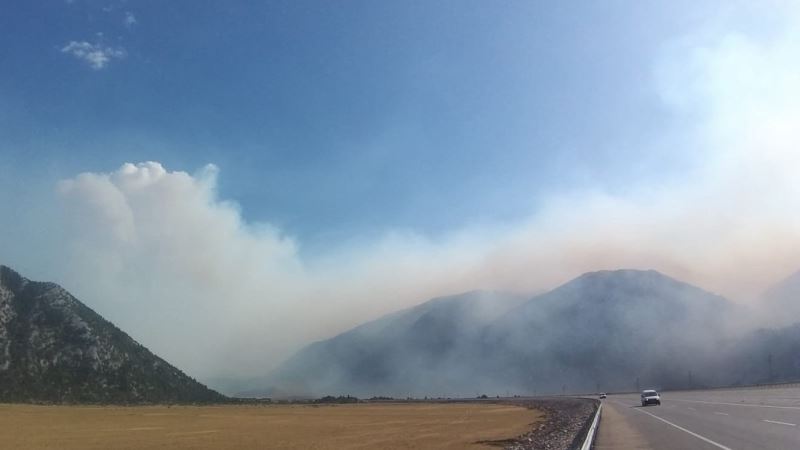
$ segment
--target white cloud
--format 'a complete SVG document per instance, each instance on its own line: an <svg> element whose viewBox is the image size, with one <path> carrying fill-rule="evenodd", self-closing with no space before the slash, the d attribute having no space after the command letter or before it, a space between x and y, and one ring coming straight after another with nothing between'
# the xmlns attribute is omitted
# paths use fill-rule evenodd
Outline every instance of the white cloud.
<svg viewBox="0 0 800 450"><path fill-rule="evenodd" d="M127 55L123 48L113 47L98 43L90 43L86 41L71 41L61 48L61 52L71 55L87 63L92 69L97 70L103 69L110 63L112 59L122 59Z"/></svg>
<svg viewBox="0 0 800 450"><path fill-rule="evenodd" d="M130 29L131 28L138 23L136 18L134 14L129 11L125 11L125 16L123 22L126 27Z"/></svg>

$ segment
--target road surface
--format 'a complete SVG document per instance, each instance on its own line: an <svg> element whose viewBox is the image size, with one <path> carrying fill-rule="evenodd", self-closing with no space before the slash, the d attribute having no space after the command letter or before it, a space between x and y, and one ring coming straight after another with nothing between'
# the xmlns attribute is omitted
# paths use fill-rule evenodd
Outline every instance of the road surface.
<svg viewBox="0 0 800 450"><path fill-rule="evenodd" d="M603 403L603 411L598 435L594 448L603 450L618 449L669 450L687 449L698 450L752 450L759 449L782 450L800 449L800 387L796 388L740 389L705 391L662 392L662 406L640 407L639 395L610 395Z"/></svg>

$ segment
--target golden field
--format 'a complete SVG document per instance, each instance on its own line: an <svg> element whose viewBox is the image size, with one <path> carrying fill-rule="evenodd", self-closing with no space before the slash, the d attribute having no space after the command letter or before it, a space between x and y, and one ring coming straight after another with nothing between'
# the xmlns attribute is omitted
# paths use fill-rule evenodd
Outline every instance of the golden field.
<svg viewBox="0 0 800 450"><path fill-rule="evenodd" d="M0 448L25 450L40 449L316 449L334 450L361 449L478 449L497 448L476 442L512 438L527 431L541 416L540 412L506 405L456 403L383 403L344 405L192 406L144 406L140 407L0 405Z"/></svg>

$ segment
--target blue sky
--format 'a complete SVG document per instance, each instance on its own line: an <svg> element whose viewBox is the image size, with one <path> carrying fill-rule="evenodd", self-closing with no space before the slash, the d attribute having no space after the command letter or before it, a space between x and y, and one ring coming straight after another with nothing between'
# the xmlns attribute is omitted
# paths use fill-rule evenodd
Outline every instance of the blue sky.
<svg viewBox="0 0 800 450"><path fill-rule="evenodd" d="M261 375L301 346L430 298L480 288L528 293L552 288L587 271L620 268L654 269L740 301L756 302L760 292L800 267L800 6L792 1L617 1L589 2L487 1L223 1L4 1L0 19L0 206L0 260L31 278L56 281L160 355L197 377Z"/></svg>
<svg viewBox="0 0 800 450"><path fill-rule="evenodd" d="M652 62L666 39L691 27L706 14L702 6L685 9L656 2L370 2L225 2L87 1L7 3L0 24L8 39L3 49L0 94L7 108L2 125L3 159L29 175L64 178L82 171L112 171L124 162L156 160L173 169L193 171L210 162L221 168L220 196L237 201L248 220L270 222L303 239L304 245L320 247L363 233L379 233L390 227L435 234L472 222L517 220L536 211L540 195L575 187L595 186L622 191L642 177L662 176L681 166L681 155L673 150L641 149L652 134L671 126L674 119L659 103L651 86ZM62 50L70 42L83 42L125 52L98 69Z"/></svg>

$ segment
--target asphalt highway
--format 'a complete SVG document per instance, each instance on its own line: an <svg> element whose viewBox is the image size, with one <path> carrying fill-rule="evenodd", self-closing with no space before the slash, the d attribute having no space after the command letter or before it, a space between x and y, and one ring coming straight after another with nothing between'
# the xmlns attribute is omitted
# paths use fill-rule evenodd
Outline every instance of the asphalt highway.
<svg viewBox="0 0 800 450"><path fill-rule="evenodd" d="M760 449L783 450L800 450L800 387L792 388L771 388L670 392L661 393L662 405L641 407L638 394L620 395L611 395L604 401L600 425L594 448L605 449L676 450L680 449L705 450L749 450Z"/></svg>

